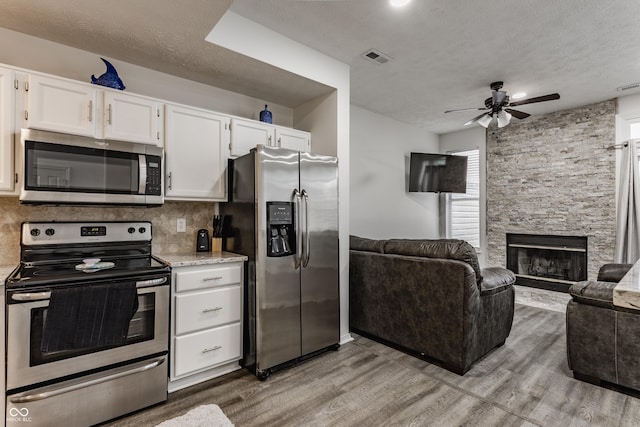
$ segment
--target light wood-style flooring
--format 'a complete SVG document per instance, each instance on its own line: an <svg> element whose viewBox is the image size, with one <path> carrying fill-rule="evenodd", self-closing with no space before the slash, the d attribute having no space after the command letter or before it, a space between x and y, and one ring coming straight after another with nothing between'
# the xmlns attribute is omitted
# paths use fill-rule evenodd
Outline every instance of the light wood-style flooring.
<svg viewBox="0 0 640 427"><path fill-rule="evenodd" d="M171 394L167 402L108 424L112 426L152 426L164 420L181 415L200 404L217 403L236 426L551 426L640 426L640 399L615 391L575 380L567 367L564 313L525 305L517 304L513 328L505 344L481 360L465 376L458 376L439 367L359 336L336 351L327 353L293 367L275 373L263 383L244 370Z"/></svg>

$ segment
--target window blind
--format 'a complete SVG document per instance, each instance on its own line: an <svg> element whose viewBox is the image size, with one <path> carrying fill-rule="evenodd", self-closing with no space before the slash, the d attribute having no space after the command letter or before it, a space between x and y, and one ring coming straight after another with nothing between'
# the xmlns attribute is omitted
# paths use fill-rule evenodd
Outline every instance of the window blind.
<svg viewBox="0 0 640 427"><path fill-rule="evenodd" d="M473 149L464 151L450 152L455 155L467 156L467 184L466 193L449 193L446 197L446 212L447 216L446 225L446 233L448 238L465 240L477 249L480 249L480 172L479 149Z"/></svg>

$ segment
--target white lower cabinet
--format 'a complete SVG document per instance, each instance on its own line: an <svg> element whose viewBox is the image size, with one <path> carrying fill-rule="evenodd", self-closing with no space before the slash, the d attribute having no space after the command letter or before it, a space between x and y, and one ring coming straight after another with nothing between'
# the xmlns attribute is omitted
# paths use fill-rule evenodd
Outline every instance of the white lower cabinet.
<svg viewBox="0 0 640 427"><path fill-rule="evenodd" d="M172 287L171 350L169 393L241 368L239 362L242 356L242 298L243 264L236 262L213 265L205 265L178 267L172 267L173 283Z"/></svg>

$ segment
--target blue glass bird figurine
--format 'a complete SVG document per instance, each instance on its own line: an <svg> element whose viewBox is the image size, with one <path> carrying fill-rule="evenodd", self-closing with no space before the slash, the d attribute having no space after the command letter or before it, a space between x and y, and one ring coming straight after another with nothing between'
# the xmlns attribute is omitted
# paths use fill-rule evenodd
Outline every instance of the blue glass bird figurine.
<svg viewBox="0 0 640 427"><path fill-rule="evenodd" d="M100 58L105 64L108 70L97 79L94 74L91 77L91 83L109 87L121 90L125 90L125 86L122 81L119 77L117 72L113 65L109 62L103 58Z"/></svg>

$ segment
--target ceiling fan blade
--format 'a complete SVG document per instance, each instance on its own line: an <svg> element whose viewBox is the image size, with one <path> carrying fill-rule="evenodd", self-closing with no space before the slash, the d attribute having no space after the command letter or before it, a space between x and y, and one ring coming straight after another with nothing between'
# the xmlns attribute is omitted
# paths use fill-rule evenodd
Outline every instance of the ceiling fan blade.
<svg viewBox="0 0 640 427"><path fill-rule="evenodd" d="M489 114L490 113L483 113L479 115L470 120L465 123L464 122L464 126L467 126L475 123L480 119L485 116Z"/></svg>
<svg viewBox="0 0 640 427"><path fill-rule="evenodd" d="M560 95L558 93L554 93L552 94L547 95L526 99L523 100L512 102L508 105L510 106L516 106L534 103L547 101L560 99Z"/></svg>
<svg viewBox="0 0 640 427"><path fill-rule="evenodd" d="M530 114L521 111L510 109L512 108L506 108L503 110L509 113L513 116L519 119L524 119L530 116Z"/></svg>
<svg viewBox="0 0 640 427"><path fill-rule="evenodd" d="M456 112L469 111L484 111L488 110L487 108L483 107L473 107L475 108L470 108L458 109L448 110L443 113L446 113Z"/></svg>

